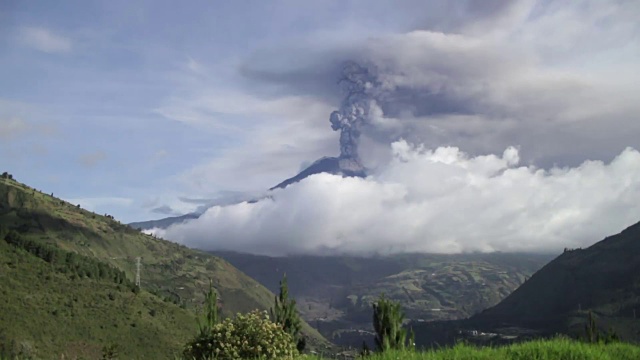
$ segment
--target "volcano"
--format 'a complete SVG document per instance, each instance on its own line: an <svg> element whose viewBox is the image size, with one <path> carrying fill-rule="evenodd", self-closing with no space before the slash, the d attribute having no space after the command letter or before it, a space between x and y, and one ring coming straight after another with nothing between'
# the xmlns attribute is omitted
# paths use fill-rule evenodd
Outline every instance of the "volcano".
<svg viewBox="0 0 640 360"><path fill-rule="evenodd" d="M361 165L359 161L343 156L338 157L323 157L319 159L293 177L289 178L270 188L269 192L278 189L283 189L290 185L298 182L312 175L322 173L326 173L348 177L366 177L366 169ZM134 222L127 225L136 229L143 230L147 230L155 228L165 229L172 225L190 221L199 218L206 210L198 212L190 213L180 216L148 221ZM250 203L257 202L260 198L252 197L240 200L234 203L248 202ZM212 207L221 204L213 204L208 207ZM233 203L227 203L226 205L233 205Z"/></svg>
<svg viewBox="0 0 640 360"><path fill-rule="evenodd" d="M326 173L348 177L366 177L366 170L361 161L358 150L362 127L369 121L369 114L373 98L370 92L376 81L375 77L368 69L354 62L347 62L343 69L343 76L339 82L346 89L346 96L341 103L340 108L331 113L329 118L332 130L340 132L340 157L322 157L296 175L270 188L269 191L283 189L312 175L322 173ZM166 228L174 224L185 222L199 217L206 209L181 216L153 221L136 222L129 225L137 229L143 230L155 228ZM217 205L222 206L245 202L250 203L260 201L260 197L248 197L231 203L217 204L209 204L207 209Z"/></svg>
<svg viewBox="0 0 640 360"><path fill-rule="evenodd" d="M315 162L293 177L285 180L270 189L273 190L280 188L284 188L291 184L296 183L312 175L320 173L327 173L336 175L340 175L348 177L365 177L366 175L365 169L357 162L348 158L340 157L323 157Z"/></svg>

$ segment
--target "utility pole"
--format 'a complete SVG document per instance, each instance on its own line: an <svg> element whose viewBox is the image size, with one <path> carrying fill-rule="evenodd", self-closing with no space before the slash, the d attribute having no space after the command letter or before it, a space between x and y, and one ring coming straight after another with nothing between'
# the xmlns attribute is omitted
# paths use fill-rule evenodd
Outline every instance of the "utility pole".
<svg viewBox="0 0 640 360"><path fill-rule="evenodd" d="M139 289L140 287L140 277L141 261L141 257L137 257L136 260L136 271L135 284Z"/></svg>

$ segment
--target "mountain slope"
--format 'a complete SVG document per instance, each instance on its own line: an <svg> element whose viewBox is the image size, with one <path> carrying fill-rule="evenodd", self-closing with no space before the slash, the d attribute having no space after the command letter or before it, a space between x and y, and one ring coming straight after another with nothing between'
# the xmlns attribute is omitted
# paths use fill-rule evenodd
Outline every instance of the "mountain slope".
<svg viewBox="0 0 640 360"><path fill-rule="evenodd" d="M174 217L170 217L157 220L144 221L138 222L129 223L128 225L133 228L143 230L147 229L160 228L166 228L174 224L178 224L194 219L198 219L199 215L195 213L189 213L184 215Z"/></svg>
<svg viewBox="0 0 640 360"><path fill-rule="evenodd" d="M546 332L560 331L569 333L582 331L582 325L585 320L587 310L593 310L604 328L612 327L623 337L632 340L640 341L640 269L640 222L613 236L608 237L586 249L567 250L536 273L514 292L497 305L471 319L474 323L507 326L518 326L534 328Z"/></svg>
<svg viewBox="0 0 640 360"><path fill-rule="evenodd" d="M193 313L144 291L134 292L132 282L120 282L101 274L105 274L106 266L88 276L84 273L101 264L94 260L85 261L80 257L74 255L76 265L84 263L80 268L65 261L71 253L54 249L59 261L48 262L34 253L42 253L42 249L35 249L33 242L20 247L0 239L0 357L20 354L26 358L34 355L38 358L59 358L63 355L67 358L100 358L103 346L115 345L119 353L129 358L171 358L195 332L196 319Z"/></svg>
<svg viewBox="0 0 640 360"><path fill-rule="evenodd" d="M128 279L135 279L136 258L141 257L141 284L143 288L191 309L202 303L203 293L211 279L221 301L223 315L227 316L256 309L267 309L272 306L274 295L264 287L219 257L191 249L165 240L153 238L116 221L110 216L98 215L9 179L0 179L0 226L7 231L12 229L17 231L26 239L54 246L60 249L97 259L124 271ZM310 344L327 345L326 341L314 330L305 323L303 331L311 337Z"/></svg>
<svg viewBox="0 0 640 360"><path fill-rule="evenodd" d="M365 177L366 175L365 171L359 167L354 169L345 165L351 163L349 159L345 159L340 157L323 157L312 164L293 177L285 180L270 189L271 190L279 188L284 188L287 186L300 181L314 174L323 173L355 177Z"/></svg>

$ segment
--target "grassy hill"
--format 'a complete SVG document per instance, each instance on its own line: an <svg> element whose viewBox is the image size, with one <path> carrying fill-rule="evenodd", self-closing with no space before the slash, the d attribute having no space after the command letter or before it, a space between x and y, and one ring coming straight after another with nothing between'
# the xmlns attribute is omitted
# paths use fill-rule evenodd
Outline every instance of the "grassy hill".
<svg viewBox="0 0 640 360"><path fill-rule="evenodd" d="M543 332L560 332L574 334L583 332L588 310L593 311L601 328L605 330L612 328L625 340L640 342L640 222L613 236L608 237L586 249L569 249L545 266L509 296L497 305L471 319L474 323L495 326L518 326L537 329Z"/></svg>
<svg viewBox="0 0 640 360"><path fill-rule="evenodd" d="M144 293L141 298L149 303L163 299L165 303L177 312L174 316L176 329L181 328L194 330L195 324L192 313L179 311L180 307L192 310L202 303L203 293L211 279L220 299L223 317L256 309L268 309L273 303L273 293L219 257L187 248L171 242L151 237L120 223L111 216L96 214L10 179L0 178L0 232L5 234L12 230L17 231L21 238L102 262L123 271L129 282L135 278L136 257L140 257L142 263L141 288L154 294ZM44 265L22 253L12 255L24 260L5 260L5 267L11 267L7 262L20 265L10 272L1 272L8 279L2 282L3 287L14 284L16 294L9 307L0 309L2 313L10 311L25 318L30 309L22 299L32 292L39 292L43 298L59 299L76 296L89 302L89 293L96 294L94 300L103 299L96 307L108 307L119 302L128 306L117 311L111 308L106 313L114 315L119 328L130 321L132 314L145 313L149 308L135 302L126 291L114 293L117 300L111 300L104 294L115 291L112 284L103 289L101 281L82 280L77 290L67 290L76 286L75 282L69 283L58 275L50 275L51 283L42 280L48 274L35 272ZM75 327L77 334L68 338L81 345L94 330L100 335L100 326L114 326L97 320L91 316L77 316ZM33 323L16 322L4 314L0 328L11 335L30 334ZM305 324L302 330L309 335L311 346L328 346L327 342L313 329ZM38 341L31 339L37 346L47 348L47 335L42 335ZM24 276L31 280L18 285L12 280ZM40 303L41 311L52 311L47 303ZM9 256L11 246L3 246L3 256ZM174 325L162 324L158 329L172 329ZM55 322L55 318L44 316L45 320Z"/></svg>
<svg viewBox="0 0 640 360"><path fill-rule="evenodd" d="M54 265L22 247L0 240L0 354L8 355L36 356L44 359L66 357L100 358L103 347L115 345L119 353L131 358L169 358L194 334L196 321L193 313L144 291L135 293L131 281L117 282L110 278L88 277L81 271L73 271L72 267ZM64 262L67 252L59 251Z"/></svg>

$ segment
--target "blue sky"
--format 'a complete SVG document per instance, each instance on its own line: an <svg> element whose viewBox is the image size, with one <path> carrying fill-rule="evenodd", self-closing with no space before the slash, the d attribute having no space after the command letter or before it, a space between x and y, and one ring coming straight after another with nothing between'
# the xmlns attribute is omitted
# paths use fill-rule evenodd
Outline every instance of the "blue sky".
<svg viewBox="0 0 640 360"><path fill-rule="evenodd" d="M326 37L341 36L341 29L348 29L346 36L362 37L375 32L398 27L399 17L410 12L408 7L392 19L377 21L392 5L367 6L363 3L323 2L296 7L293 1L254 2L195 1L184 4L173 1L66 1L57 3L6 1L1 4L0 43L4 50L0 54L0 113L7 129L3 139L1 165L27 183L102 212L111 212L126 222L155 217L140 207L179 196L210 197L219 191L256 190L270 186L281 175L292 175L301 164L293 163L252 190L244 186L229 189L206 185L175 192L176 187L189 187L173 178L247 140L243 135L245 128L260 120L252 115L211 111L216 119L180 122L162 115L159 110L190 112L189 104L171 106L173 99L205 92L230 94L235 99L246 93L246 81L237 75L240 64L257 51L300 39L310 34L326 33Z"/></svg>
<svg viewBox="0 0 640 360"><path fill-rule="evenodd" d="M133 204L122 207L126 199L152 203L156 197L171 191L174 185L172 177L245 140L241 135L243 125L256 120L240 115L220 116L220 122L239 122L240 129L234 132L223 132L183 123L157 113L172 97L189 92L203 81L223 92L237 88L236 69L238 62L257 48L309 29L314 24L301 20L299 15L314 9L299 9L297 14L288 14L287 4L271 6L260 1L239 6L226 2L191 2L187 5L174 2L91 2L83 1L58 3L9 1L2 4L0 70L3 81L0 90L2 119L12 131L3 136L2 165L26 183L69 199L94 198L96 210L113 212L124 221L150 217ZM200 77L198 71L206 66L208 73ZM278 13L278 21L272 21L271 13Z"/></svg>
<svg viewBox="0 0 640 360"><path fill-rule="evenodd" d="M100 213L110 213L126 223L186 213L221 198L259 194L322 156L338 156L338 133L331 130L329 114L340 107L344 94L337 82L344 61L355 61L375 70L380 85L370 93L373 100L360 145L363 159L378 182L392 181L410 187L409 179L387 172L403 140L414 150L456 146L469 159L486 155L501 156L510 146L518 150L519 165L550 171L554 168L578 171L586 161L602 161L605 167L628 148L640 149L637 99L640 9L635 1L586 1L561 3L542 1L361 1L87 1L29 2L10 0L0 2L0 169L11 172L19 180ZM225 235L234 238L238 233L225 228ZM636 214L628 207L623 207L632 219ZM606 229L620 227L612 222Z"/></svg>

